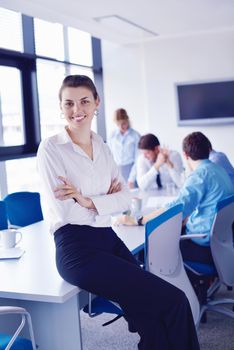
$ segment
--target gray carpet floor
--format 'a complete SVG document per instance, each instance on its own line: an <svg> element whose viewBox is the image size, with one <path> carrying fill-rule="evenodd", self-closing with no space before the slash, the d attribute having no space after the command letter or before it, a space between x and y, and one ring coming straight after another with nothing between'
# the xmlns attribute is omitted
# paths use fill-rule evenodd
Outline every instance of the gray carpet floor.
<svg viewBox="0 0 234 350"><path fill-rule="evenodd" d="M121 318L112 324L102 328L103 323L111 319L113 315L103 314L91 319L87 314L81 311L81 322L83 342L83 350L136 350L139 337L137 334L128 332L126 321L122 318ZM198 334L201 350L234 350L234 319L225 316L217 313L209 312L208 315L208 321L204 324L200 324ZM223 288L216 294L224 296L234 299L234 291L228 291Z"/></svg>

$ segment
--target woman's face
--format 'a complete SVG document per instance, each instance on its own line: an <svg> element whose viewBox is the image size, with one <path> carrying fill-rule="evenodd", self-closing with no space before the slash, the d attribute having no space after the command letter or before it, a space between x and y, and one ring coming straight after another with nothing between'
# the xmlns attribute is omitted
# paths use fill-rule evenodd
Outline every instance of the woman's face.
<svg viewBox="0 0 234 350"><path fill-rule="evenodd" d="M122 133L124 133L128 130L129 126L129 122L126 120L119 120L121 121L117 121L117 126Z"/></svg>
<svg viewBox="0 0 234 350"><path fill-rule="evenodd" d="M60 108L66 119L70 127L75 127L89 123L91 125L95 110L96 110L100 103L99 98L95 100L91 90L85 87L65 87L63 90L61 95L62 99L60 103Z"/></svg>

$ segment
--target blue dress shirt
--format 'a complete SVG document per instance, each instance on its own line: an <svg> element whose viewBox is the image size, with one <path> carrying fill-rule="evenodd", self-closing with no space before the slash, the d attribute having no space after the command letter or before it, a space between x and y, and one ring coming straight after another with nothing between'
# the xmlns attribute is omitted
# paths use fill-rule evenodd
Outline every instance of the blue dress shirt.
<svg viewBox="0 0 234 350"><path fill-rule="evenodd" d="M223 168L207 159L201 161L197 168L188 176L176 200L166 205L167 208L171 207L179 203L183 203L183 218L188 218L186 225L186 234L193 233L206 233L207 237L192 240L198 244L208 246L209 244L209 236L212 225L214 219L217 202L234 193L234 188L229 177Z"/></svg>
<svg viewBox="0 0 234 350"><path fill-rule="evenodd" d="M209 159L214 163L218 164L224 168L227 172L232 182L232 183L234 187L234 169L227 156L222 152L218 152L214 150L212 150L209 155Z"/></svg>

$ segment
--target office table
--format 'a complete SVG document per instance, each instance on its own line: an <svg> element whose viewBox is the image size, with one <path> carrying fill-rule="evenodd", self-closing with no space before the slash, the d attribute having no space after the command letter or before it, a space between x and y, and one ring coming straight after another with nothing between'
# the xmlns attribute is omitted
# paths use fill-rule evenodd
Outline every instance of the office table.
<svg viewBox="0 0 234 350"><path fill-rule="evenodd" d="M136 189L130 190L132 197L137 197L142 199L142 202L143 212L148 212L155 209L159 208L163 206L167 203L173 200L177 197L179 193L179 189L178 188L174 188L169 190L163 188L159 190L156 190L158 189L147 191L143 191L139 189Z"/></svg>
<svg viewBox="0 0 234 350"><path fill-rule="evenodd" d="M0 305L15 305L24 307L30 312L32 319L36 342L41 350L82 350L82 344L80 322L80 310L87 302L87 292L84 291L64 281L58 274L55 263L55 249L53 237L49 232L49 225L44 221L42 221L20 229L22 233L23 237L20 245L25 251L24 255L18 260L0 260ZM135 255L144 245L144 227L132 227L120 226L114 228L118 235ZM7 332L16 323L10 316L9 319L0 320L0 326L1 332ZM25 335L27 336L27 330L25 330Z"/></svg>
<svg viewBox="0 0 234 350"><path fill-rule="evenodd" d="M0 260L0 305L15 305L24 307L31 313L35 335L35 339L41 350L82 350L82 344L80 322L80 311L88 302L88 293L64 281L58 274L55 263L55 248L53 237L49 232L49 226L45 220L20 229L23 236L20 246L25 250L25 254L18 260ZM133 254L137 254L139 250L143 249L145 239L143 226L121 226L113 228ZM131 196L138 196L142 198L144 207L149 197L160 197L169 195L165 190L147 192L133 191ZM0 328L2 332L7 332L16 323L10 316L8 320L4 317L4 322L0 318ZM25 335L28 335L26 328Z"/></svg>

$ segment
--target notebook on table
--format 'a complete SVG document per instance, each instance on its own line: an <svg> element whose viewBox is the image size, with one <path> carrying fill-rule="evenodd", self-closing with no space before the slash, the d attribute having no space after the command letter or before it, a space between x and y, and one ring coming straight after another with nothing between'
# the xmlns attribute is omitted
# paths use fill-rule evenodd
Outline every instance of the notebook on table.
<svg viewBox="0 0 234 350"><path fill-rule="evenodd" d="M0 260L5 259L18 259L23 255L25 251L22 249L18 247L7 249L3 249L1 246L0 249Z"/></svg>

